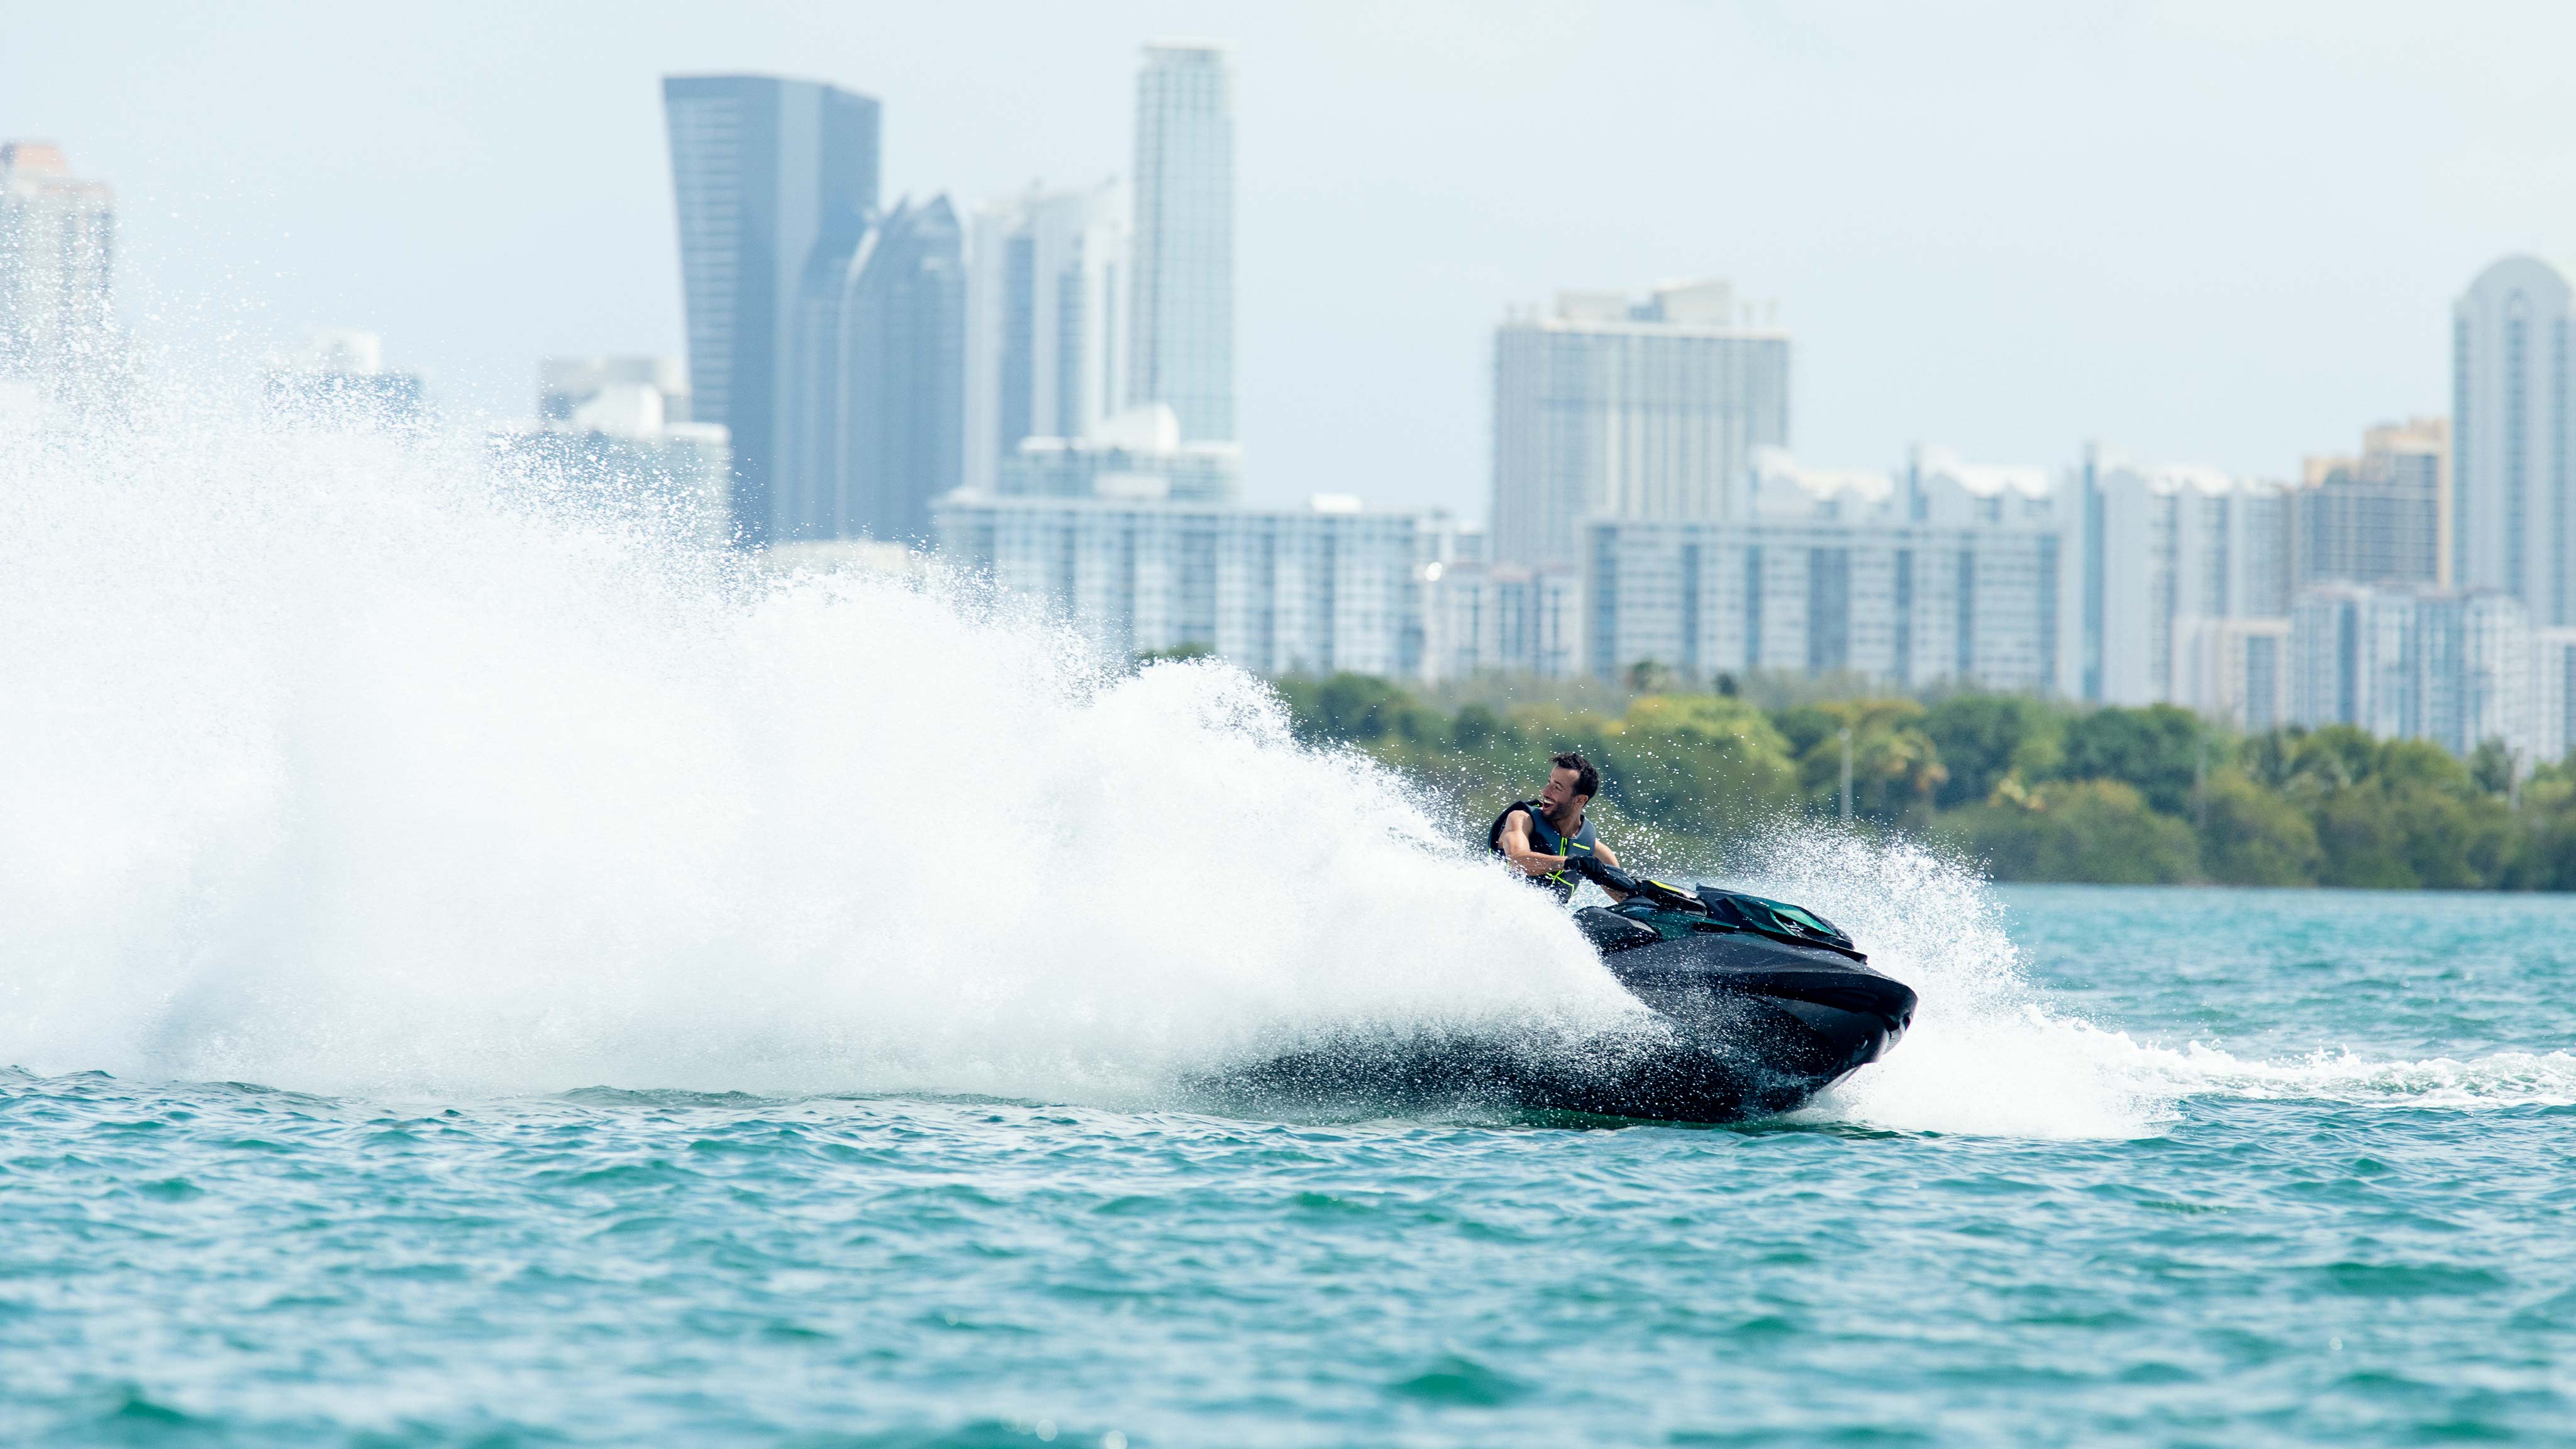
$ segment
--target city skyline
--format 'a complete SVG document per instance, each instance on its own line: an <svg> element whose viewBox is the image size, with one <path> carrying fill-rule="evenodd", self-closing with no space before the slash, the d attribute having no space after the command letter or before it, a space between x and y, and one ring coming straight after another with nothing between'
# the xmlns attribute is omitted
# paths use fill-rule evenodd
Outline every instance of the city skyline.
<svg viewBox="0 0 2576 1449"><path fill-rule="evenodd" d="M2514 179L2554 168L2557 129L2531 127L2537 80L2514 52L2366 14L2319 40L2279 17L2224 28L2206 11L2025 25L1993 60L1957 55L2009 28L1991 14L1953 39L1902 34L1913 21L1646 9L1575 28L1512 11L1471 29L1326 12L1294 24L1163 6L1106 11L1061 34L1031 17L995 46L973 21L874 16L870 25L754 15L746 33L711 48L678 12L646 12L631 35L586 45L528 98L517 43L462 50L435 37L412 53L415 80L360 99L328 67L285 91L344 113L335 134L280 126L268 162L245 161L247 130L281 103L250 84L110 112L27 57L80 53L81 21L57 16L0 65L0 131L57 139L125 198L125 309L140 324L177 313L289 339L314 326L365 326L464 409L516 414L530 358L564 352L680 353L658 75L763 68L824 79L879 97L890 118L887 196L947 191L969 208L1042 177L1062 185L1126 168L1135 57L1157 35L1219 32L1238 70L1242 427L1252 496L1278 502L1333 463L1374 500L1485 511L1490 330L1505 311L1565 288L1714 274L1767 302L1800 343L1794 405L1802 457L1882 465L1919 440L1986 457L2056 465L2093 437L2130 453L2290 477L2300 457L2373 421L2444 411L2447 304L2478 265L2576 233L2570 206ZM1956 117L1912 113L1920 83L1879 83L1908 46L1925 62L1959 58L1958 81L2013 66L2019 110L2067 101L2078 61L2101 91L2043 135L1978 100ZM1675 69L1723 42L1746 73L1720 102ZM1835 104L1778 110L1759 128L1712 124L1794 83ZM255 11L190 41L227 55L293 16ZM2375 88L2378 107L2321 132L2297 105ZM2194 106L2120 114L2157 64ZM973 108L1030 88L1048 127L1007 127ZM515 224L469 215L406 231L410 208L479 198ZM2314 152L2285 193L2261 195L2262 156ZM947 97L904 74L947 46L977 64L940 70ZM530 49L570 21L550 16L493 22ZM1468 151L1518 151L1514 192ZM2225 125L2263 141L2243 160L2214 153ZM2277 61L2281 95L2256 104L2245 82ZM353 23L316 43L364 50L376 32ZM1337 100L1310 116L1295 93L1320 84ZM1637 73L1615 87L1603 68L1615 53ZM1658 161L1686 186L1640 186ZM2389 187L2421 203L2385 220ZM2035 224L2042 213L2098 217L2094 225ZM1674 145L1706 153L1673 174ZM2173 221L2187 203L2221 226Z"/></svg>

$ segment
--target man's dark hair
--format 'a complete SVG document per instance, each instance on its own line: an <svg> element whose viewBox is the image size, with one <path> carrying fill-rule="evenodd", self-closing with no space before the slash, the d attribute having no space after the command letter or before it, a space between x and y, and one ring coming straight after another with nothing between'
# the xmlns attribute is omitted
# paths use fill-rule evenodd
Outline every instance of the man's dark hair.
<svg viewBox="0 0 2576 1449"><path fill-rule="evenodd" d="M1596 768L1578 752L1564 752L1554 756L1551 763L1554 768L1571 770L1577 772L1578 778L1574 793L1587 797L1595 797L1598 792L1599 778Z"/></svg>

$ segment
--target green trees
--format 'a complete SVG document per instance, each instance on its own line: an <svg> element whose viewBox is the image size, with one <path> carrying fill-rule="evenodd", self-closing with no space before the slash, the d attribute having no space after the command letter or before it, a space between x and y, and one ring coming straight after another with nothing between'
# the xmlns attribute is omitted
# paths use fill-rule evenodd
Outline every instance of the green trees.
<svg viewBox="0 0 2576 1449"><path fill-rule="evenodd" d="M1301 738L1369 744L1392 737L1411 739L1454 732L1454 724L1443 718L1436 725L1403 687L1378 677L1353 673L1338 673L1318 682L1288 681L1279 686L1287 698Z"/></svg>
<svg viewBox="0 0 2576 1449"><path fill-rule="evenodd" d="M1724 833L1787 806L1795 796L1798 773L1781 732L1761 710L1735 699L1712 695L1649 695L1632 702L1614 734L1606 734L1588 756L1604 769L1604 793L1624 813L1667 829L1701 835Z"/></svg>
<svg viewBox="0 0 2576 1449"><path fill-rule="evenodd" d="M2539 769L2514 792L2513 763L2498 746L2462 761L2423 741L2379 741L2349 727L2280 730L2240 739L2175 707L2082 709L2033 698L1962 694L1926 706L1905 698L1860 698L1801 704L1768 712L1735 695L1676 691L1663 676L1638 680L1664 689L1629 698L1616 714L1545 704L1465 704L1452 713L1382 679L1339 675L1277 682L1302 740L1354 745L1435 785L1477 818L1540 787L1549 753L1579 749L1601 769L1604 817L1643 845L1660 834L1706 846L1786 810L1830 819L1838 809L1845 729L1850 731L1854 814L1864 827L1940 836L1980 859L2001 879L2576 890L2576 759Z"/></svg>
<svg viewBox="0 0 2576 1449"><path fill-rule="evenodd" d="M1998 879L2139 884L2174 883L2199 879L2199 864L2192 832L2183 822L2152 810L2137 787L2111 778L2056 783L2028 795L2023 802L1998 801L1966 808L1944 821L1944 834L1983 861Z"/></svg>
<svg viewBox="0 0 2576 1449"><path fill-rule="evenodd" d="M1947 768L1947 778L1937 792L1937 803L1945 808L1985 802L2008 775L2025 781L2056 777L2064 752L2064 727L2058 712L2038 700L2020 696L1960 695L1943 700L1927 710L1921 727Z"/></svg>
<svg viewBox="0 0 2576 1449"><path fill-rule="evenodd" d="M2196 840L2202 872L2210 879L2233 884L2272 886L2315 885L2324 854L2313 821L2290 801L2253 783L2243 772L2231 767L2213 773L2206 782Z"/></svg>
<svg viewBox="0 0 2576 1449"><path fill-rule="evenodd" d="M2524 833L2506 883L2521 889L2576 890L2576 755L2567 761L2540 769L2524 786L2519 823Z"/></svg>
<svg viewBox="0 0 2576 1449"><path fill-rule="evenodd" d="M1883 824L1898 824L1928 812L1947 775L1938 750L1921 726L1926 711L1912 700L1875 698L1830 702L1783 711L1778 727L1797 759L1801 795L1820 808L1839 810L1843 729L1852 732L1854 815Z"/></svg>
<svg viewBox="0 0 2576 1449"><path fill-rule="evenodd" d="M2115 779L2133 786L2158 811L2177 814L2190 810L2197 776L2203 724L2195 714L2170 705L2154 705L2141 709L2103 708L2071 718L2064 727L2064 757L2059 772L2067 779Z"/></svg>

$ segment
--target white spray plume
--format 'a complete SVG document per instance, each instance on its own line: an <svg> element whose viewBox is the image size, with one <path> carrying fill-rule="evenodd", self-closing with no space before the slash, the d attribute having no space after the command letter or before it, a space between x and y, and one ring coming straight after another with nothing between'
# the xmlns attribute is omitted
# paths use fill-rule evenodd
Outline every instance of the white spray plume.
<svg viewBox="0 0 2576 1449"><path fill-rule="evenodd" d="M492 478L470 442L306 430L201 414L39 439L0 469L0 1061L338 1089L557 1089L590 1083L790 1091L914 1088L1127 1099L1267 1044L1357 1027L1590 1030L1635 1012L1549 903L1449 843L1392 776L1294 746L1277 702L1259 683L1216 663L1105 673L1065 636L947 591L844 576L775 582L672 531L537 503Z"/></svg>

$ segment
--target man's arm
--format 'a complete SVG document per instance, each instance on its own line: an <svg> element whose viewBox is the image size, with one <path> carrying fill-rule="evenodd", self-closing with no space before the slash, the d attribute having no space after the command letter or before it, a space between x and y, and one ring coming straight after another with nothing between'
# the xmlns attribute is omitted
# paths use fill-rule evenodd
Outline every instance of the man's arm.
<svg viewBox="0 0 2576 1449"><path fill-rule="evenodd" d="M1533 847L1530 837L1527 812L1515 810L1506 818L1497 841L1506 857L1529 877L1543 877L1562 869L1566 862L1565 856L1540 853Z"/></svg>
<svg viewBox="0 0 2576 1449"><path fill-rule="evenodd" d="M1592 854L1606 865L1614 869L1624 870L1611 848L1605 843L1596 842ZM1603 883L1602 888L1615 903L1627 899L1630 893L1617 890Z"/></svg>

